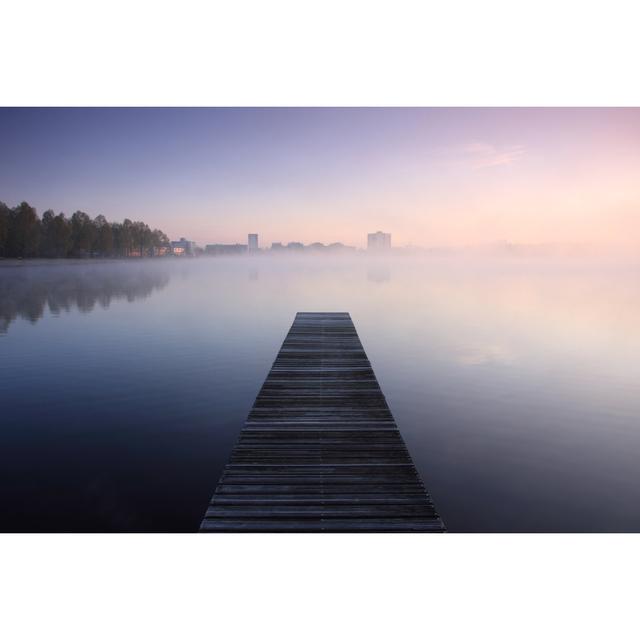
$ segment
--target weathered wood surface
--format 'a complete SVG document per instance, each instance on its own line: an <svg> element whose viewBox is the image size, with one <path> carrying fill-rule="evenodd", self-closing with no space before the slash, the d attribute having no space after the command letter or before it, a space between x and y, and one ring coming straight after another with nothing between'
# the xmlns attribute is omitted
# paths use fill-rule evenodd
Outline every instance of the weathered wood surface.
<svg viewBox="0 0 640 640"><path fill-rule="evenodd" d="M201 531L210 532L442 532L444 527L410 457L348 313L298 313L255 402L201 524Z"/></svg>

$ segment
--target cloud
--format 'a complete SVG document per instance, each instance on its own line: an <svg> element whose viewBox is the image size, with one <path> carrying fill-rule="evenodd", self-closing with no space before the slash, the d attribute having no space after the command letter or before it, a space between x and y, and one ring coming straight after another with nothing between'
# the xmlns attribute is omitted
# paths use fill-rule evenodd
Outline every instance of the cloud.
<svg viewBox="0 0 640 640"><path fill-rule="evenodd" d="M481 169L496 166L508 165L512 164L526 153L523 146L519 145L515 145L503 147L497 147L487 143L475 142L463 146L463 151L471 160L474 169Z"/></svg>

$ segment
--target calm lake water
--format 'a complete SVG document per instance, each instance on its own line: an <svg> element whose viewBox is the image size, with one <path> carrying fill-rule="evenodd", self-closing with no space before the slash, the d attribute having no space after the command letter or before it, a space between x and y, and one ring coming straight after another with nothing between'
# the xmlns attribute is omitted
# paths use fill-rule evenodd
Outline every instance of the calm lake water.
<svg viewBox="0 0 640 640"><path fill-rule="evenodd" d="M244 420L297 311L349 311L409 449L450 531L640 531L640 270L637 266L495 259L470 263L452 259L281 259L261 257L159 261L0 264L0 531L195 531Z"/></svg>

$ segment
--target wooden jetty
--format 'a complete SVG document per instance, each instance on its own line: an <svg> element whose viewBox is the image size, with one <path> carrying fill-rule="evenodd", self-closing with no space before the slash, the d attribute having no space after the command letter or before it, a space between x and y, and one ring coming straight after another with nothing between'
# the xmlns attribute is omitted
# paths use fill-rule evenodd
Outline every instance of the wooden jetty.
<svg viewBox="0 0 640 640"><path fill-rule="evenodd" d="M348 313L298 313L254 404L209 505L200 530L204 532L442 532L444 527L411 459Z"/></svg>

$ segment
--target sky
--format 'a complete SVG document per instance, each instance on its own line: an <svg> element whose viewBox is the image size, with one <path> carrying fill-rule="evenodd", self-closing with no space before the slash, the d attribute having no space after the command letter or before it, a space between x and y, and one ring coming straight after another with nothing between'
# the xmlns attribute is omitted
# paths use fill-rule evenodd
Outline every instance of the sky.
<svg viewBox="0 0 640 640"><path fill-rule="evenodd" d="M77 209L115 221L142 220L175 239L184 236L199 243L246 243L247 233L259 233L261 247L276 242L338 242L363 247L369 232L380 230L392 233L393 246L452 247L509 242L530 244L551 243L640 247L640 109L536 108L183 108L0 108L0 200L12 207L25 199L41 213L50 208L70 215Z"/></svg>

